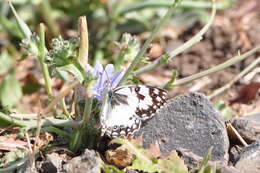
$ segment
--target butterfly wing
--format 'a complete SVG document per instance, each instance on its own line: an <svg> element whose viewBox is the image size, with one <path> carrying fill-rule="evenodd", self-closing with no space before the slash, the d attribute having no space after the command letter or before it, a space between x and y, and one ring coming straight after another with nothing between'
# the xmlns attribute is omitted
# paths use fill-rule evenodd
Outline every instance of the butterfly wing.
<svg viewBox="0 0 260 173"><path fill-rule="evenodd" d="M158 88L141 85L131 86L125 86L119 87L108 93L108 97L101 111L101 117L102 133L107 135L111 137L127 136L131 135L140 128L142 120L146 120L152 117L156 112L160 108L161 108L166 101L166 91Z"/></svg>
<svg viewBox="0 0 260 173"><path fill-rule="evenodd" d="M166 97L167 93L165 90L158 88L149 86L142 85L138 85L134 86L129 86L129 88L135 93L130 96L138 99L137 103L135 106L135 113L142 121L149 119L154 116L157 111L166 103Z"/></svg>
<svg viewBox="0 0 260 173"><path fill-rule="evenodd" d="M119 90L119 94L114 91L109 91L107 97L107 98L101 110L101 117L102 133L107 135L107 136L115 138L116 137L133 135L132 134L140 128L141 124L141 120L135 115L135 109L133 109L133 105L137 105L137 99L133 97L127 97L131 95L130 89L127 87L123 87Z"/></svg>

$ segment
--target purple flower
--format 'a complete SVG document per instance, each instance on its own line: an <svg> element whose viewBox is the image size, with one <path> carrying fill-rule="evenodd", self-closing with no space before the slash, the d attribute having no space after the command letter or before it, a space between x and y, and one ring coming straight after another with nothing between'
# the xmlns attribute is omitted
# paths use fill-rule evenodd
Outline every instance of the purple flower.
<svg viewBox="0 0 260 173"><path fill-rule="evenodd" d="M104 69L102 65L100 62L97 62L94 67L94 69L93 70L89 64L87 67L87 71L91 73L93 76L97 78L96 82L93 88L93 96L99 100L100 101L102 101L102 94L103 90L107 87L116 88L124 74L124 73L123 69L122 71L114 72L114 66L111 64L106 65Z"/></svg>

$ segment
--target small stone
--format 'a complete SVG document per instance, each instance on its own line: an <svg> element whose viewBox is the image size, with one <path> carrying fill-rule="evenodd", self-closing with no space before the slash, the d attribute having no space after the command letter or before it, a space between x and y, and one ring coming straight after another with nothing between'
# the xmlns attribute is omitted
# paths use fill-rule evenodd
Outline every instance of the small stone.
<svg viewBox="0 0 260 173"><path fill-rule="evenodd" d="M258 141L244 148L240 154L236 159L236 161L234 165L241 173L260 173L260 141Z"/></svg>
<svg viewBox="0 0 260 173"><path fill-rule="evenodd" d="M207 153L210 147L213 147L212 154L212 160L221 162L223 164L227 164L228 160L228 155L229 141L224 123L219 112L212 105L205 95L196 93L191 93L168 101L168 102L151 120L147 121L145 126L138 132L136 136L142 136L143 140L143 144L145 148L148 148L150 144L159 143L161 152L165 155L169 154L173 150L184 149L202 157Z"/></svg>
<svg viewBox="0 0 260 173"><path fill-rule="evenodd" d="M62 161L63 161L61 157L60 157L58 153L52 153L50 154L46 154L46 155L45 159L41 161L37 161L36 164L36 166L39 171L39 172L48 173L55 173L59 172L60 168L61 170L62 165Z"/></svg>
<svg viewBox="0 0 260 173"><path fill-rule="evenodd" d="M96 155L95 151L86 149L84 152L84 153L77 157L75 157L66 163L63 167L66 172L71 173L69 172L86 173L100 173L101 171L101 161L97 154Z"/></svg>
<svg viewBox="0 0 260 173"><path fill-rule="evenodd" d="M249 143L256 142L256 141L260 141L260 113L256 114L255 114L247 116L235 118L232 119L231 122L233 126L243 138L245 140Z"/></svg>
<svg viewBox="0 0 260 173"><path fill-rule="evenodd" d="M232 166L225 166L217 168L217 173L242 173L240 171Z"/></svg>

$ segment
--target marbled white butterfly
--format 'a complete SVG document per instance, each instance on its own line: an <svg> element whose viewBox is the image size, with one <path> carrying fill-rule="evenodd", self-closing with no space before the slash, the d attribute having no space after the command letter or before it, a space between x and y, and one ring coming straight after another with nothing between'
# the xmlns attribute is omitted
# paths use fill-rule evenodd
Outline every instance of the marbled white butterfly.
<svg viewBox="0 0 260 173"><path fill-rule="evenodd" d="M165 90L154 87L142 85L129 85L127 86L123 86L108 90L106 93L105 99L102 106L100 120L101 118L102 134L113 138L120 137L128 137L134 134L141 126L142 122L154 116L157 111L166 103L166 94L167 94Z"/></svg>

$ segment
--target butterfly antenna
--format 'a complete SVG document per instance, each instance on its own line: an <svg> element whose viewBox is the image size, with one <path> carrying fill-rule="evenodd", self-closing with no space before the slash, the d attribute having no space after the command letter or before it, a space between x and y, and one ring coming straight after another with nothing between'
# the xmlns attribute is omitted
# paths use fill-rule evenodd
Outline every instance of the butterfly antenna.
<svg viewBox="0 0 260 173"><path fill-rule="evenodd" d="M107 83L108 81L107 85L110 87L108 88L112 88L112 82L109 77L107 72L104 68L104 71L107 77Z"/></svg>

